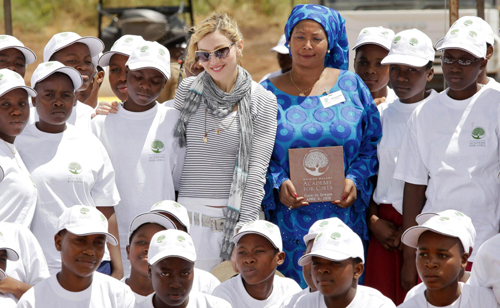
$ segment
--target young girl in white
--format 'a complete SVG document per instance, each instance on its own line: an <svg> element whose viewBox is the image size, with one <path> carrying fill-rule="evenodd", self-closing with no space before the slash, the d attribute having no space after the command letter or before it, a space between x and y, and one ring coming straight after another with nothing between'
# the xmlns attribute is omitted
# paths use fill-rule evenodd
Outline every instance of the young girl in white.
<svg viewBox="0 0 500 308"><path fill-rule="evenodd" d="M51 274L56 273L60 268L60 255L54 248L53 240L58 218L67 207L77 204L98 207L110 221L110 232L117 235L116 218L114 214L114 207L120 200L116 187L113 167L104 147L92 133L77 129L66 122L72 113L75 100L75 91L82 85L82 78L76 69L65 66L58 61L41 63L33 74L31 82L38 93L33 102L39 117L39 121L28 126L22 135L16 141L16 145L25 159L26 165L38 187L38 200L31 228L41 245L46 257ZM120 252L117 247L110 246L113 274L120 278L122 271ZM106 255L102 266L109 266L110 255ZM104 271L109 274L112 270Z"/></svg>
<svg viewBox="0 0 500 308"><path fill-rule="evenodd" d="M35 96L36 92L33 89L26 86L23 79L19 74L7 69L0 69L0 221L13 222L29 226L35 209L37 193L37 189L14 144L15 139L23 130L28 122L29 116L29 96Z"/></svg>

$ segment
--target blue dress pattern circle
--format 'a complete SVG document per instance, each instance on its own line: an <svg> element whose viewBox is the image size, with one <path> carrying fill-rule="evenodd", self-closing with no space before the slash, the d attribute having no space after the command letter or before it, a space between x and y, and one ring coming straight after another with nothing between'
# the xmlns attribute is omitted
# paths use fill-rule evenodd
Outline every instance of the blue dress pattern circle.
<svg viewBox="0 0 500 308"><path fill-rule="evenodd" d="M338 217L360 236L366 246L369 237L365 216L373 188L370 177L376 174L378 167L376 148L382 134L379 114L368 89L358 76L352 72L341 70L337 82L329 93L342 91L346 101L324 109L320 98L326 95L303 97L289 95L276 88L269 79L262 82L263 86L283 101L278 107L278 129L265 187L266 194L262 204L267 219L280 227L286 256L284 264L277 268L285 275L297 281L303 288L307 286L302 276L302 268L297 264L305 249L303 238L316 220L332 217ZM351 207L344 209L330 203L312 203L308 206L290 210L279 201L278 190L283 182L289 179L289 166L288 149L340 145L344 147L344 167L346 178L353 180L357 188L357 199Z"/></svg>

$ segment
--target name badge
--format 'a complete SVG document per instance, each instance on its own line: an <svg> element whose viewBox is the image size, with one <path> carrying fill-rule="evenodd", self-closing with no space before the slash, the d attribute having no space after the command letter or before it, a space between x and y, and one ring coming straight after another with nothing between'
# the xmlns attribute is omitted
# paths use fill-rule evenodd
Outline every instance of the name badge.
<svg viewBox="0 0 500 308"><path fill-rule="evenodd" d="M345 98L342 92L343 91L336 91L320 98L320 102L321 101L324 108L326 108L345 102Z"/></svg>

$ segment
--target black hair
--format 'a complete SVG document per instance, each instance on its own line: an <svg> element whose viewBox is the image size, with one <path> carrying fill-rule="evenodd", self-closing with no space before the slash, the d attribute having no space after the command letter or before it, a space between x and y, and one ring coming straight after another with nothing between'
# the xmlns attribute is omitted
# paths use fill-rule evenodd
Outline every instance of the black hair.
<svg viewBox="0 0 500 308"><path fill-rule="evenodd" d="M429 61L426 65L425 67L427 71L428 70L431 69L433 66L433 61Z"/></svg>
<svg viewBox="0 0 500 308"><path fill-rule="evenodd" d="M147 223L142 224L135 229L131 234L129 238L129 245L131 245L132 240L135 235L139 229L143 226L147 224L150 224L150 222L145 222Z"/></svg>
<svg viewBox="0 0 500 308"><path fill-rule="evenodd" d="M61 237L63 237L67 232L67 230L65 229L61 230L56 234L59 235Z"/></svg>
<svg viewBox="0 0 500 308"><path fill-rule="evenodd" d="M363 264L363 262L361 258L357 257L352 259L354 263L354 264L358 264L359 263Z"/></svg>

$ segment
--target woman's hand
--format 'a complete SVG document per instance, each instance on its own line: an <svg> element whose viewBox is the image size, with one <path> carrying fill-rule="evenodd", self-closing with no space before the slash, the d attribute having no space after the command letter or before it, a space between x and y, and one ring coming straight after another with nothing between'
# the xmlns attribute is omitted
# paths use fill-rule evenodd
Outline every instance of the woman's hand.
<svg viewBox="0 0 500 308"><path fill-rule="evenodd" d="M109 115L107 114L112 113L116 114L118 111L118 102L115 101L111 103L103 101L101 101L96 109L97 116L98 115Z"/></svg>
<svg viewBox="0 0 500 308"><path fill-rule="evenodd" d="M385 220L373 215L369 220L368 225L369 229L375 236L385 249L389 250L393 250L398 248L399 244L398 238L399 232L398 228L392 222Z"/></svg>
<svg viewBox="0 0 500 308"><path fill-rule="evenodd" d="M344 190L342 194L342 200L337 200L332 202L332 204L335 204L339 206L339 207L346 208L350 207L356 201L357 197L357 189L354 183L351 179L350 179L345 178L345 183Z"/></svg>
<svg viewBox="0 0 500 308"><path fill-rule="evenodd" d="M309 203L305 201L305 197L300 197L298 196L295 188L291 180L285 180L280 187L279 196L281 203L285 204L289 209L295 209L300 207L309 205Z"/></svg>

